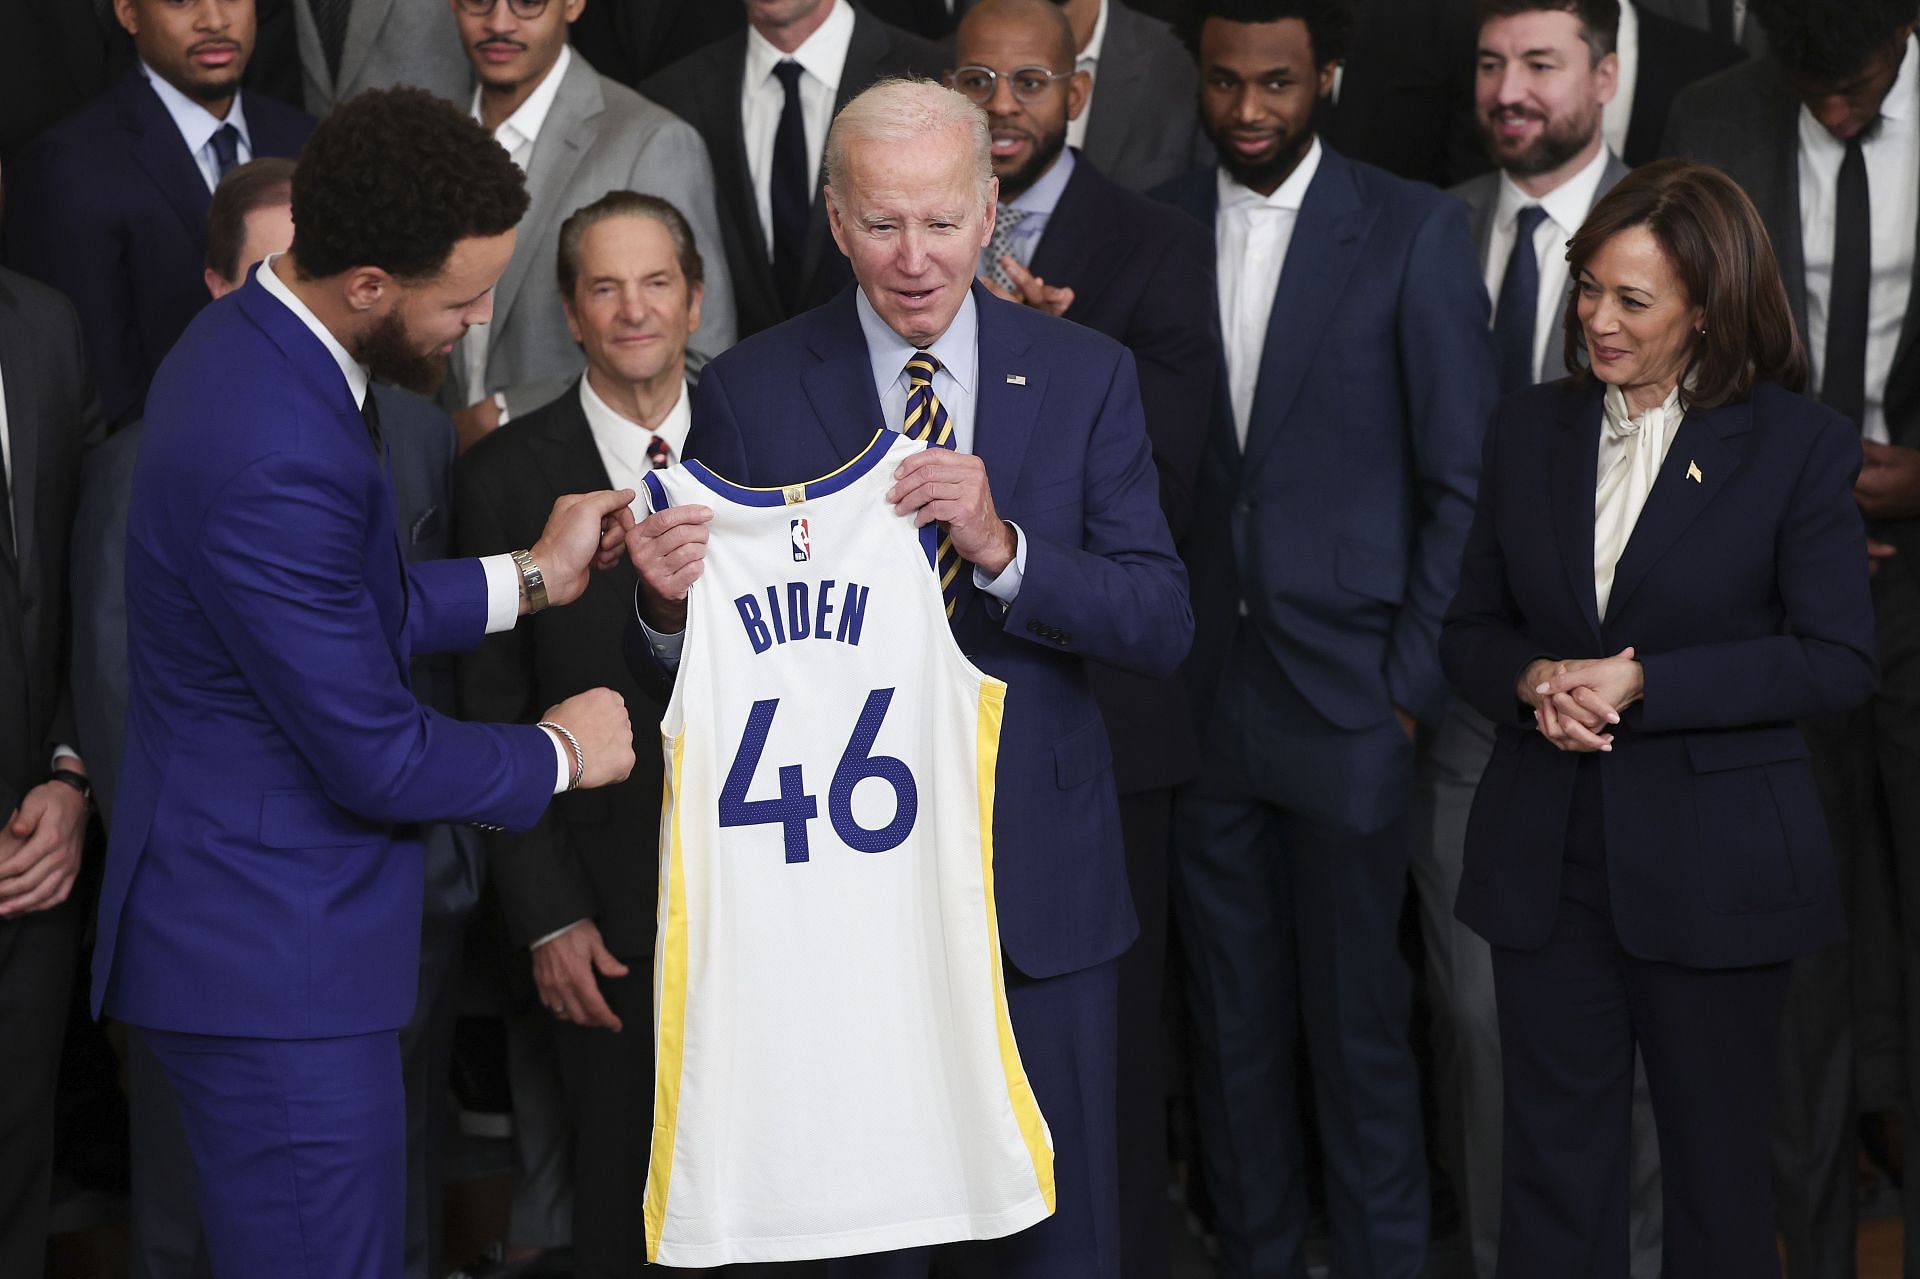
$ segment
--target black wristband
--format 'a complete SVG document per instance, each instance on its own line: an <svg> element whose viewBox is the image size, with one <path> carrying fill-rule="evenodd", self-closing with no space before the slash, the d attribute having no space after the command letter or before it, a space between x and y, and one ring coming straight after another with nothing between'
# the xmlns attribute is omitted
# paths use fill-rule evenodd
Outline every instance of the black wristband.
<svg viewBox="0 0 1920 1279"><path fill-rule="evenodd" d="M76 789L84 799L90 802L92 789L90 781L84 774L68 768L56 768L51 772L49 780L61 782Z"/></svg>

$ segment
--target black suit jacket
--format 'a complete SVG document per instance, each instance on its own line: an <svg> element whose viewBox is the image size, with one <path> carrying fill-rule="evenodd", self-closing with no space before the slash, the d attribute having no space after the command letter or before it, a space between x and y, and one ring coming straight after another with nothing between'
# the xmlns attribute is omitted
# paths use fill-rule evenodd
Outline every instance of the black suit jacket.
<svg viewBox="0 0 1920 1279"><path fill-rule="evenodd" d="M746 31L742 29L642 83L640 92L692 124L705 140L714 169L728 264L735 293L738 337L745 337L828 300L853 281L850 267L832 240L818 179L815 188L798 304L791 312L780 305L747 159L740 105L746 53ZM936 44L890 26L859 9L835 103L835 111L878 79L893 75L935 76L943 72L947 59Z"/></svg>
<svg viewBox="0 0 1920 1279"><path fill-rule="evenodd" d="M1076 155L1076 164L1032 257L1031 268L1049 283L1074 288L1076 298L1064 317L1115 339L1132 350L1136 362L1147 429L1158 474L1160 503L1177 542L1189 523L1219 367L1214 310L1214 253L1212 239L1194 219L1109 181L1086 157ZM1154 680L1093 662L1087 669L1111 739L1117 788L1122 794L1173 785L1192 776L1198 765L1197 745L1181 679Z"/></svg>
<svg viewBox="0 0 1920 1279"><path fill-rule="evenodd" d="M98 429L98 414L87 376L80 327L72 307L53 290L0 269L0 382L3 386L11 455L10 497L15 534L11 556L0 541L0 707L0 804L0 811L12 812L26 792L47 779L55 742L74 743L68 684L69 650L68 540L78 493L83 440Z"/></svg>
<svg viewBox="0 0 1920 1279"><path fill-rule="evenodd" d="M1747 53L1737 45L1641 7L1637 11L1639 31L1635 88L1623 160L1632 168L1658 158L1673 101L1682 88L1746 61Z"/></svg>
<svg viewBox="0 0 1920 1279"><path fill-rule="evenodd" d="M106 420L111 428L139 416L153 371L208 298L203 279L210 191L159 96L138 70L42 135L6 175L7 213L5 252L8 264L64 292L78 309ZM296 156L313 126L313 119L265 96L246 93L242 100L255 156Z"/></svg>
<svg viewBox="0 0 1920 1279"><path fill-rule="evenodd" d="M0 41L0 163L10 165L23 148L45 129L100 92L133 65L132 46L112 18L91 0L68 0L54 5L13 5L8 12L7 38Z"/></svg>
<svg viewBox="0 0 1920 1279"><path fill-rule="evenodd" d="M745 6L713 0L596 0L584 9L569 31L569 42L598 72L632 87L710 44L742 30L745 25Z"/></svg>
<svg viewBox="0 0 1920 1279"><path fill-rule="evenodd" d="M863 7L888 24L930 40L939 41L951 36L958 24L958 15L949 12L947 0L859 0Z"/></svg>
<svg viewBox="0 0 1920 1279"><path fill-rule="evenodd" d="M595 919L608 948L621 959L649 958L654 934L661 765L657 730L663 703L640 687L626 666L622 647L638 580L625 561L612 570L594 573L582 596L565 608L544 613L487 639L459 662L462 715L528 723L565 698L595 687L608 686L625 697L635 730L638 761L629 779L615 786L560 795L530 831L487 835L488 860L513 943L522 948L581 919ZM580 404L577 381L556 400L492 433L462 456L455 470L456 554L484 556L533 545L557 496L612 487Z"/></svg>
<svg viewBox="0 0 1920 1279"><path fill-rule="evenodd" d="M1473 125L1473 90L1477 25L1472 0L1363 0L1355 6L1355 20L1336 104L1327 113L1321 137L1342 154L1406 178L1448 187L1491 167Z"/></svg>

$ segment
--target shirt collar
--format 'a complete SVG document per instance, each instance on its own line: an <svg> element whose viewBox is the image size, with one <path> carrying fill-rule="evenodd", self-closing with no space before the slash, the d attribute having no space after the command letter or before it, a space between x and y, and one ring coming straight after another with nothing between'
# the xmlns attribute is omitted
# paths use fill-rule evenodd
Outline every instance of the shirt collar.
<svg viewBox="0 0 1920 1279"><path fill-rule="evenodd" d="M837 93L844 70L855 23L855 12L846 0L833 0L832 13L792 54L782 53L754 28L748 27L745 85L749 93L770 77L777 63L789 58L799 63L806 73Z"/></svg>
<svg viewBox="0 0 1920 1279"><path fill-rule="evenodd" d="M563 45L560 55L546 75L522 104L494 130L495 139L510 153L535 142L553 105L572 58L570 47ZM475 122L481 121L482 90L476 85L470 111Z"/></svg>
<svg viewBox="0 0 1920 1279"><path fill-rule="evenodd" d="M1530 204L1538 204L1552 221L1571 236L1585 221L1596 199L1599 186L1613 153L1603 144L1593 158L1577 173L1543 196L1534 197L1517 186L1509 174L1502 171L1496 221L1499 226L1511 226L1522 208Z"/></svg>
<svg viewBox="0 0 1920 1279"><path fill-rule="evenodd" d="M928 349L963 392L970 396L974 394L978 363L978 321L976 304L970 288L947 330ZM882 395L903 377L907 361L919 350L895 332L879 317L862 290L856 290L856 309L871 361L877 391Z"/></svg>
<svg viewBox="0 0 1920 1279"><path fill-rule="evenodd" d="M1322 156L1321 143L1316 135L1307 152L1292 172L1271 195L1264 196L1232 179L1224 168L1217 169L1217 190L1219 205L1222 209L1233 207L1263 207L1298 212L1315 175Z"/></svg>
<svg viewBox="0 0 1920 1279"><path fill-rule="evenodd" d="M1920 63L1920 37L1909 36L1896 79L1881 106L1880 114L1891 119L1912 119L1920 108L1920 70L1916 70L1916 63Z"/></svg>
<svg viewBox="0 0 1920 1279"><path fill-rule="evenodd" d="M216 117L202 104L190 98L140 60L139 67L165 108L185 142L190 154L198 155L217 131L227 124L232 124L251 152L252 145L243 107L241 90L236 90L226 118Z"/></svg>
<svg viewBox="0 0 1920 1279"><path fill-rule="evenodd" d="M652 436L657 435L668 444L672 462L682 461L685 442L691 426L689 390L683 377L678 398L658 428L650 432L642 425L621 414L606 403L593 388L589 377L582 375L581 380L581 408L596 438L606 438L636 470L644 471L652 466L646 455Z"/></svg>
<svg viewBox="0 0 1920 1279"><path fill-rule="evenodd" d="M363 407L369 384L369 370L349 353L332 332L280 278L271 267L283 255L276 253L265 258L256 270L256 277L264 289L292 312L322 343L342 372L356 407Z"/></svg>
<svg viewBox="0 0 1920 1279"><path fill-rule="evenodd" d="M1092 70L1100 59L1107 31L1109 11L1109 0L1100 0L1098 14L1095 25L1085 48L1076 55L1076 69Z"/></svg>
<svg viewBox="0 0 1920 1279"><path fill-rule="evenodd" d="M1073 148L1063 148L1055 162L1030 187L1014 200L1007 202L1006 207L1029 213L1050 216L1064 191L1073 171L1076 161Z"/></svg>

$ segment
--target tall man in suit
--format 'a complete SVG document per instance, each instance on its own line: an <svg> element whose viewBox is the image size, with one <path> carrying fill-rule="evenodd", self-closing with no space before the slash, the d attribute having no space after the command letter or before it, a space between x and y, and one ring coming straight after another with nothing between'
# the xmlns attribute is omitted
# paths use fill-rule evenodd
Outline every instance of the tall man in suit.
<svg viewBox="0 0 1920 1279"><path fill-rule="evenodd" d="M549 602L575 599L609 538L616 547L630 493L563 499L535 546L507 558L403 563L372 376L426 386L463 325L485 317L527 199L519 173L479 127L421 90L363 94L318 128L292 181L296 242L192 326L158 373L135 473L127 543L129 690L126 744L100 909L92 1003L130 1026L159 1061L186 1123L214 1275L399 1276L405 1196L401 1068L397 1035L416 1002L423 871L418 825L438 819L529 826L559 790L622 780L632 765L631 730L619 695L598 689L553 707L540 727L460 723L422 707L407 681L412 657L467 647Z"/></svg>
<svg viewBox="0 0 1920 1279"><path fill-rule="evenodd" d="M1060 7L1047 0L980 0L958 27L951 84L987 111L999 188L993 240L981 255L980 276L990 290L1102 332L1127 346L1137 362L1145 419L1159 477L1160 504L1177 543L1187 526L1217 371L1210 240L1190 218L1108 181L1086 153L1067 146L1069 123L1084 111L1087 75L1075 67L1073 31ZM1120 965L1119 1124L1130 1137L1121 1147L1122 1261L1126 1275L1165 1275L1169 1264L1164 1205L1167 1165L1161 1003L1167 921L1166 862L1172 787L1192 777L1199 759L1183 685L1177 678L1151 680L1096 663L1087 668L1112 747L1130 881L1142 934Z"/></svg>
<svg viewBox="0 0 1920 1279"><path fill-rule="evenodd" d="M1076 50L1075 68L1088 76L1087 102L1068 124L1067 143L1085 154L1114 184L1144 192L1189 170L1206 148L1195 108L1197 77L1191 55L1168 25L1138 12L1120 0L1056 0L1071 21Z"/></svg>
<svg viewBox="0 0 1920 1279"><path fill-rule="evenodd" d="M1472 129L1472 54L1477 23L1474 0L1353 0L1353 29L1322 126L1325 141L1342 154L1406 178L1445 186L1485 170L1487 163Z"/></svg>
<svg viewBox="0 0 1920 1279"><path fill-rule="evenodd" d="M1674 97L1688 85L1738 64L1748 56L1736 43L1669 18L1637 0L1618 0L1619 18L1614 47L1617 60L1617 91L1605 110L1604 131L1608 146L1632 168L1658 158Z"/></svg>
<svg viewBox="0 0 1920 1279"><path fill-rule="evenodd" d="M404 85L423 88L455 103L464 102L473 77L456 41L451 12L432 0L291 0L305 109L316 117L323 117L339 104L364 91Z"/></svg>
<svg viewBox="0 0 1920 1279"><path fill-rule="evenodd" d="M79 483L82 443L100 428L74 309L59 293L10 271L0 270L0 705L0 809L7 813L0 831L0 1072L9 1082L0 1093L0 1273L32 1278L43 1274L54 1134L54 1094L81 931L80 905L69 896L79 870L88 812L89 771L75 750L68 677L69 635L67 548Z"/></svg>
<svg viewBox="0 0 1920 1279"><path fill-rule="evenodd" d="M1396 944L1408 859L1406 813L1416 724L1438 725L1449 704L1435 645L1471 515L1480 436L1495 390L1486 306L1463 208L1445 195L1348 160L1316 138L1312 122L1342 53L1347 14L1339 0L1224 0L1200 26L1201 108L1221 161L1163 190L1216 234L1227 384L1200 477L1196 521L1184 547L1192 578L1197 634L1191 669L1203 742L1201 774L1176 799L1173 880L1197 1041L1194 1080L1207 1185L1215 1205L1225 1275L1296 1273L1308 1220L1297 1040L1310 1064L1337 1270L1360 1279L1421 1274L1427 1239L1427 1192L1417 1075L1408 1042L1409 978Z"/></svg>
<svg viewBox="0 0 1920 1279"><path fill-rule="evenodd" d="M883 76L938 74L947 60L935 44L889 26L845 0L746 0L747 27L643 82L642 92L693 125L706 141L717 177L725 247L724 259L740 336L750 335L817 305L841 291L851 279L845 259L833 247L819 179L824 143L832 117L854 96ZM706 251L709 275L705 324L710 326L722 298L721 255Z"/></svg>
<svg viewBox="0 0 1920 1279"><path fill-rule="evenodd" d="M460 943L481 882L476 833L438 823L422 831L426 889L417 1004L399 1039L406 1094L407 1173L407 1279L439 1279L445 1102ZM142 429L134 422L88 453L73 541L75 732L91 763L97 803L111 826L128 693L125 582L127 511ZM196 1179L175 1100L152 1053L134 1036L127 1065L133 1128L131 1214L134 1275L139 1279L185 1279L206 1273L205 1248L196 1201ZM411 563L444 558L449 552L454 437L451 422L429 400L393 386L375 383L368 389L379 408L401 542ZM215 301L241 288L255 265L292 245L291 160L267 156L234 168L215 191L209 216L206 286ZM424 706L450 715L455 705L452 661L443 655L414 660L410 678Z"/></svg>
<svg viewBox="0 0 1920 1279"><path fill-rule="evenodd" d="M993 232L995 187L987 120L966 98L927 82L883 83L843 108L827 144L828 201L835 241L850 260L858 287L718 358L701 374L686 451L722 474L758 486L826 474L860 450L877 427L899 429L908 420L909 362L929 352L936 366L917 407L951 422L955 447L930 449L903 462L888 498L923 525L940 521L951 543L954 638L977 666L1013 687L1001 735L993 827L995 892L1012 1027L1056 1150L1057 1212L1044 1223L977 1248L989 1272L1020 1277L1118 1274L1114 1069L1116 962L1135 937L1107 736L1084 676L1090 660L1164 678L1184 656L1191 629L1182 573L1159 509L1132 356L1109 338L995 297L972 279ZM708 510L692 505L649 515L628 538L641 579L629 658L645 679L677 666L688 589L701 567ZM841 1274L926 1275L925 1250L837 1263Z"/></svg>
<svg viewBox="0 0 1920 1279"><path fill-rule="evenodd" d="M1852 914L1852 941L1796 961L1789 994L1775 1150L1775 1184L1788 1272L1794 1278L1853 1274L1856 1111L1905 1108L1909 1150L1920 1147L1920 1072L1897 1064L1920 1060L1920 1016L1913 1013L1912 992L1920 989L1920 804L1910 780L1920 766L1920 348L1920 257L1914 252L1920 219L1920 45L1914 41L1915 6L1907 0L1869 0L1838 7L1801 0L1758 0L1751 6L1772 52L1683 91L1670 117L1667 150L1724 168L1750 194L1767 225L1822 400L1859 423L1865 457L1857 492L1874 556L1882 687L1866 709L1808 727ZM1904 1180L1908 1270L1920 1270L1920 1177Z"/></svg>
<svg viewBox="0 0 1920 1279"><path fill-rule="evenodd" d="M10 173L6 252L10 264L66 293L79 311L106 421L112 429L138 416L155 368L207 300L202 281L207 211L213 188L228 169L257 155L295 156L312 128L312 119L271 100L243 93L239 84L255 40L252 2L182 5L164 0L113 0L119 23L131 34L139 65L121 82L42 135Z"/></svg>
<svg viewBox="0 0 1920 1279"><path fill-rule="evenodd" d="M721 250L722 234L707 146L693 128L654 103L599 73L567 45L568 26L583 10L586 0L551 0L535 16L523 17L505 0L477 12L468 0L445 0L457 14L459 33L478 78L471 112L526 172L531 205L496 296L493 321L470 330L455 352L444 402L455 408L463 448L512 416L551 401L574 382L583 364L557 293L546 285L560 223L566 215L611 190L628 189L672 198L685 208L699 243L715 264L715 303L709 309L701 340L708 355L731 346L736 326Z"/></svg>
<svg viewBox="0 0 1920 1279"><path fill-rule="evenodd" d="M657 871L645 836L659 825L659 754L651 745L627 783L563 799L529 832L488 837L489 863L513 944L529 952L540 1016L552 1018L570 1135L575 1272L584 1278L617 1279L639 1273L646 1261L644 1232L634 1207L644 1196L652 1119L651 968ZM676 208L657 197L615 191L568 216L558 240L559 288L572 329L587 355L587 372L561 398L493 434L461 459L456 485L460 550L485 555L523 543L561 493L617 487L636 489L644 472L680 460L692 419L685 368L688 343L701 321L703 264L690 226ZM460 663L463 709L469 714L511 720L590 687L620 690L638 721L656 722L664 708L627 671L620 643L632 606L635 577L624 567L597 576L568 614L491 637Z"/></svg>

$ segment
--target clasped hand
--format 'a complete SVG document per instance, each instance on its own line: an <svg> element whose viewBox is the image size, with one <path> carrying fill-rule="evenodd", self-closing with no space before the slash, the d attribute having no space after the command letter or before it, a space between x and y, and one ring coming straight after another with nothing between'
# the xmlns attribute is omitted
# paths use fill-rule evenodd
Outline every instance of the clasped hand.
<svg viewBox="0 0 1920 1279"><path fill-rule="evenodd" d="M56 779L31 789L0 831L0 918L15 917L51 908L67 899L78 874L86 825L86 801L76 789Z"/></svg>
<svg viewBox="0 0 1920 1279"><path fill-rule="evenodd" d="M1614 656L1604 658L1563 661L1543 658L1530 664L1519 680L1518 694L1533 710L1537 728L1558 750L1577 752L1610 752L1615 735L1609 729L1620 722L1621 713L1641 698L1644 688L1644 672L1631 645Z"/></svg>

